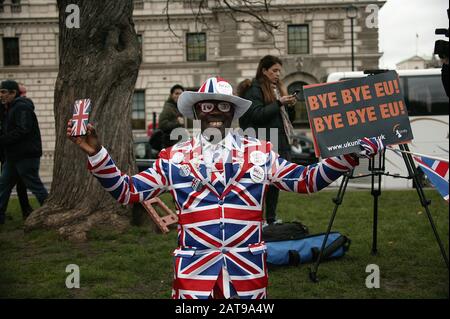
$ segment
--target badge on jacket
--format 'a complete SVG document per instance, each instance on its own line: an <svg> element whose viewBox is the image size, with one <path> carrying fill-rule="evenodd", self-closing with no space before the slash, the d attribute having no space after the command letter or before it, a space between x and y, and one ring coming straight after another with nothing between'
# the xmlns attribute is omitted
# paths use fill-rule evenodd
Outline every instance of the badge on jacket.
<svg viewBox="0 0 450 319"><path fill-rule="evenodd" d="M267 160L267 155L260 151L254 151L250 153L250 162L255 165L260 166L264 165L265 164Z"/></svg>
<svg viewBox="0 0 450 319"><path fill-rule="evenodd" d="M198 179L194 179L192 182L192 187L195 191L199 192L203 187L204 185L202 181Z"/></svg>
<svg viewBox="0 0 450 319"><path fill-rule="evenodd" d="M181 165L179 169L179 175L183 177L186 177L190 175L191 173L191 171L189 165L184 164L186 165Z"/></svg>
<svg viewBox="0 0 450 319"><path fill-rule="evenodd" d="M175 152L177 153L173 154L172 158L172 162L176 164L177 164L181 163L184 159L184 154L180 152Z"/></svg>
<svg viewBox="0 0 450 319"><path fill-rule="evenodd" d="M261 183L263 182L265 177L265 173L263 168L259 166L253 166L250 170L250 176L253 182L257 183Z"/></svg>

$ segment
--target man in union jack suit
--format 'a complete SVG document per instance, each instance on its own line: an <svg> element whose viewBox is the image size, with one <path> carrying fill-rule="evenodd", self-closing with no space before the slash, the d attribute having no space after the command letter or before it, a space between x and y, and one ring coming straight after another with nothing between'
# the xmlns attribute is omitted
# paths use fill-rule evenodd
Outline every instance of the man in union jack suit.
<svg viewBox="0 0 450 319"><path fill-rule="evenodd" d="M262 204L269 185L274 185L284 191L303 193L315 192L325 187L358 164L358 156L372 156L383 148L381 141L364 139L361 144L364 150L359 154L347 155L325 159L319 163L305 167L291 163L278 156L271 143L240 135L229 129L232 123L245 113L252 102L233 95L231 85L220 77L207 79L198 92L183 92L179 98L178 105L181 113L188 118L201 120L201 133L186 141L162 150L153 167L134 176L125 175L118 169L105 148L101 146L93 127L88 124L88 135L83 137L70 137L71 124L69 120L67 131L68 137L89 155L89 169L107 191L122 204L128 204L145 201L166 191L171 193L175 202L179 219L178 236L178 246L174 251L174 276L172 298L265 298L268 281L267 267L265 261L266 247L262 239Z"/></svg>

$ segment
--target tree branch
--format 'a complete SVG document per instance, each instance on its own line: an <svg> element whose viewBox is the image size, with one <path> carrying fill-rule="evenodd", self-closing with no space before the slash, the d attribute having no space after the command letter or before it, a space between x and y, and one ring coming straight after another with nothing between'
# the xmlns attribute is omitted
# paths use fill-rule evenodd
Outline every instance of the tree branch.
<svg viewBox="0 0 450 319"><path fill-rule="evenodd" d="M255 12L255 8L254 8L249 5L254 5L255 3L264 4L265 11L268 12L269 10L269 4L266 0L262 3L261 1L257 1L253 2L251 0L241 1L238 3L243 3L247 10L240 9L233 5L235 4L230 2L230 0L223 0L223 2L228 9L230 10L229 15L234 21L239 22L248 23L257 29L263 29L273 40L275 45L275 36L273 32L274 28L276 31L279 27L279 25L272 22L261 15ZM245 18L239 19L235 16L235 13L239 13L245 15L255 18L260 24L256 24L252 21L246 20ZM221 0L215 0L220 3Z"/></svg>
<svg viewBox="0 0 450 319"><path fill-rule="evenodd" d="M270 35L275 40L273 30L278 30L279 26L278 24L272 22L261 14L259 12L255 10L255 6L259 6L265 13L269 12L271 0L214 0L215 7L213 9L223 11L233 20L237 23L248 23L257 29L262 29ZM195 19L194 19L197 31L200 24L208 30L212 30L207 17L209 13L213 13L213 10L208 11L208 0L191 0L187 1L171 0L166 0L164 10L169 31L177 38L180 38L173 29L171 23L170 5L174 3L187 3Z"/></svg>
<svg viewBox="0 0 450 319"><path fill-rule="evenodd" d="M166 0L165 8L163 9L163 13L167 14L166 15L166 17L167 25L169 30L176 38L180 38L175 32L172 28L170 18L169 8L170 4L169 1L171 0Z"/></svg>
<svg viewBox="0 0 450 319"><path fill-rule="evenodd" d="M233 17L234 17L234 13L241 13L252 17L259 21L263 27L265 31L269 32L268 33L273 35L273 29L278 29L278 25L265 18L261 15L256 13L253 7L249 6L250 5L255 4L250 1L251 0L243 1L242 2L247 9L247 10L240 9L236 6L232 5L229 0L223 0L224 3L226 7L230 10ZM266 1L265 0L265 4L266 12L268 12L268 5ZM234 21L239 22L238 18ZM220 0L216 0L219 2L220 4Z"/></svg>

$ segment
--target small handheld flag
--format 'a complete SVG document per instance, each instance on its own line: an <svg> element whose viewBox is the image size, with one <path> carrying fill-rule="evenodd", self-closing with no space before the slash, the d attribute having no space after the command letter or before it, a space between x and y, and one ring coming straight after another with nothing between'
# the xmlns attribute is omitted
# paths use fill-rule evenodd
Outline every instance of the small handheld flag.
<svg viewBox="0 0 450 319"><path fill-rule="evenodd" d="M83 136L87 134L87 126L89 119L89 114L91 110L91 100L89 98L85 99L76 100L74 104L73 110L72 123L72 127L71 136Z"/></svg>
<svg viewBox="0 0 450 319"><path fill-rule="evenodd" d="M447 202L449 202L449 163L442 161L425 157L426 156L414 156L414 158L417 162L422 170L426 175L430 181Z"/></svg>

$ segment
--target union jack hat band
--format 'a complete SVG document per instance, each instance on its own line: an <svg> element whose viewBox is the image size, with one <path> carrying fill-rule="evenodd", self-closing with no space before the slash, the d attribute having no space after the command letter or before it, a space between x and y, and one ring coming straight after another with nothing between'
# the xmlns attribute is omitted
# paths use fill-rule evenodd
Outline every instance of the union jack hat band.
<svg viewBox="0 0 450 319"><path fill-rule="evenodd" d="M213 100L229 102L235 105L233 121L239 119L248 109L252 103L251 101L233 95L233 90L231 85L225 80L219 77L211 77L205 81L197 92L185 91L179 97L177 105L180 112L187 118L194 119L194 114L193 107L198 102L208 100Z"/></svg>

